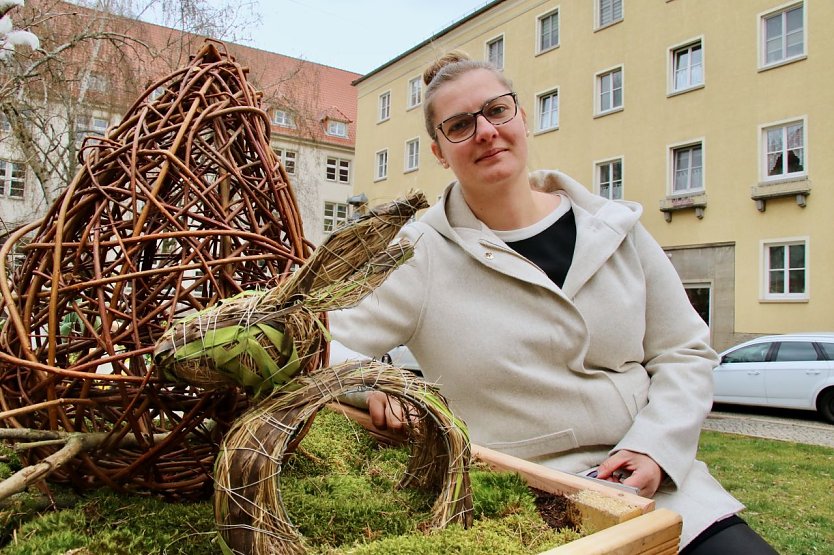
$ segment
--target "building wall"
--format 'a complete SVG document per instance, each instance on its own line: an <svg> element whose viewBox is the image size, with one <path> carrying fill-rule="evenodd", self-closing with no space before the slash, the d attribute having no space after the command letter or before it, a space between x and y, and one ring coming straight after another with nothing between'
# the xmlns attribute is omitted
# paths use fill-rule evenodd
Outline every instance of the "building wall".
<svg viewBox="0 0 834 555"><path fill-rule="evenodd" d="M623 21L596 29L594 2L583 0L506 0L492 3L358 81L357 179L354 193L364 192L374 201L383 201L417 185L433 200L454 176L434 163L420 110L405 110L406 81L420 73L430 61L451 49L462 49L476 59L486 59L486 42L503 35L505 71L513 83L530 124L530 168L559 168L595 190L595 162L621 157L623 165L623 197L644 206L642 221L664 247L684 280L713 279L713 343L723 347L741 337L769 333L834 329L834 288L829 277L834 269L834 246L827 238L831 228L828 215L834 208L834 158L828 155L834 146L830 104L832 80L828 54L834 50L834 37L825 24L834 17L834 2L811 0L784 3L779 0L747 0L743 3L712 0L623 1ZM750 196L769 194L775 187L764 185L762 127L794 119L805 122L805 174L792 182L777 184L787 192L759 203ZM801 300L764 300L764 242L796 238L807 240L807 296ZM805 54L793 62L765 69L759 63L761 16L773 10L800 4L804 6ZM672 194L671 148L694 141L702 144L704 192L685 198ZM680 94L669 93L671 49L695 40L702 41L704 85ZM595 114L596 74L618 66L623 70L623 109L601 116ZM557 88L559 96L559 122L557 130L536 132L536 95ZM559 9L560 39L558 48L536 54L537 16ZM418 135L422 141L420 170L404 174L401 168L405 141ZM375 152L389 148L389 178L373 182ZM391 119L380 124L377 117L379 94L391 90ZM802 207L793 192L811 187ZM692 272L701 264L706 269L700 277Z"/></svg>

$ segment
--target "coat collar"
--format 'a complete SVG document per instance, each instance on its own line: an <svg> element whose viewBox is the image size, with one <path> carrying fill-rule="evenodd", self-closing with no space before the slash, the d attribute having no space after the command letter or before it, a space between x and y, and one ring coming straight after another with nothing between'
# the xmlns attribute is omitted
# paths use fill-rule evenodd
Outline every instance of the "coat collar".
<svg viewBox="0 0 834 555"><path fill-rule="evenodd" d="M562 172L551 170L541 170L529 174L529 180L532 188L547 192L564 191L571 200L577 227L577 237L573 262L560 293L572 298L614 252L638 221L642 211L640 204L623 201L610 201L592 193L583 186ZM446 188L441 200L426 212L420 219L484 264L508 275L556 291L560 291L540 269L513 251L472 213L465 201L459 184L454 182Z"/></svg>

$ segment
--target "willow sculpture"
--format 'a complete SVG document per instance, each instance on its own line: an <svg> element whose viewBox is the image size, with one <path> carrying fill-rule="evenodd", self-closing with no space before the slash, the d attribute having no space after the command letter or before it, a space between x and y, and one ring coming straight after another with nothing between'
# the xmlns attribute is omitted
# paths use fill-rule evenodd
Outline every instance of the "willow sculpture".
<svg viewBox="0 0 834 555"><path fill-rule="evenodd" d="M291 278L270 290L243 294L189 316L171 326L159 341L153 358L162 372L171 377L206 389L237 383L261 401L237 420L225 439L216 467L215 513L223 543L230 552L261 555L304 553L304 539L297 533L280 499L280 475L283 459L292 454L320 409L346 394L373 389L401 399L412 413L410 433L411 458L401 486L414 485L438 494L429 526L441 527L451 522L470 523L472 503L468 479L469 443L465 425L454 417L437 389L407 371L374 362L358 362L311 371L306 362L326 339L325 328L316 314L355 305L412 255L412 245L406 241L390 242L399 228L427 203L422 193L415 192L400 200L372 209L369 214L332 234Z"/></svg>
<svg viewBox="0 0 834 555"><path fill-rule="evenodd" d="M157 375L149 361L156 343L173 321L246 290L272 287L305 261L311 251L304 240L297 205L285 173L269 145L270 124L257 93L246 80L246 71L214 44L208 42L186 66L153 84L105 137L85 141L81 169L43 219L13 233L0 250L0 314L4 315L0 337L0 427L48 431L57 439L22 452L25 463L34 464L54 456L66 434L99 434L95 445L79 452L72 464L55 470L50 478L84 488L103 486L156 493L175 498L203 497L212 491L212 471L221 437L249 404L244 391L233 386L208 389L171 381ZM15 247L25 251L25 261L10 278L4 263ZM319 342L304 363L311 368L321 365L326 350Z"/></svg>

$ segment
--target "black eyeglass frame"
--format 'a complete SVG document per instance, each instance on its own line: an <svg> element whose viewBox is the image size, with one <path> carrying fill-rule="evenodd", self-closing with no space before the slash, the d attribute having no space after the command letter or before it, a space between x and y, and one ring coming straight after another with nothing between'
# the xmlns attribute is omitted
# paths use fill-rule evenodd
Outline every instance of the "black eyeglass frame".
<svg viewBox="0 0 834 555"><path fill-rule="evenodd" d="M452 143L460 143L468 140L474 136L477 132L477 123L479 115L484 117L491 125L503 125L514 119L518 113L518 106L517 93L513 92L509 92L497 96L485 101L480 110L473 112L462 112L451 116L445 119L436 126L436 129L441 132L446 139ZM499 123L494 122L484 113L484 109L493 102L505 96L509 96L513 98L514 111L513 115L506 120ZM451 120L462 116L472 116L474 123L472 133L463 139L453 140L449 137L443 129L443 124Z"/></svg>

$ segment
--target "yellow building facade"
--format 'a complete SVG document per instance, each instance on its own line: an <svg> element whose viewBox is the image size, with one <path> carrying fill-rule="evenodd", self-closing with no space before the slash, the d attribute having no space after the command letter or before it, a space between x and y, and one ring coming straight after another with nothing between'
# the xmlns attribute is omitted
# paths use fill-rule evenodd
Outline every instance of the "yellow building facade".
<svg viewBox="0 0 834 555"><path fill-rule="evenodd" d="M834 2L819 0L785 2L770 0L498 0L488 4L355 82L358 94L355 194L366 194L371 204L388 200L415 186L434 200L454 177L434 160L423 119L421 72L432 60L456 48L475 58L499 63L513 83L530 128L530 168L559 168L603 196L640 202L644 209L642 221L669 254L695 305L711 326L713 346L720 350L753 335L802 331L834 331L834 224L834 115L834 75L830 71L834 37L826 25L834 19Z"/></svg>

